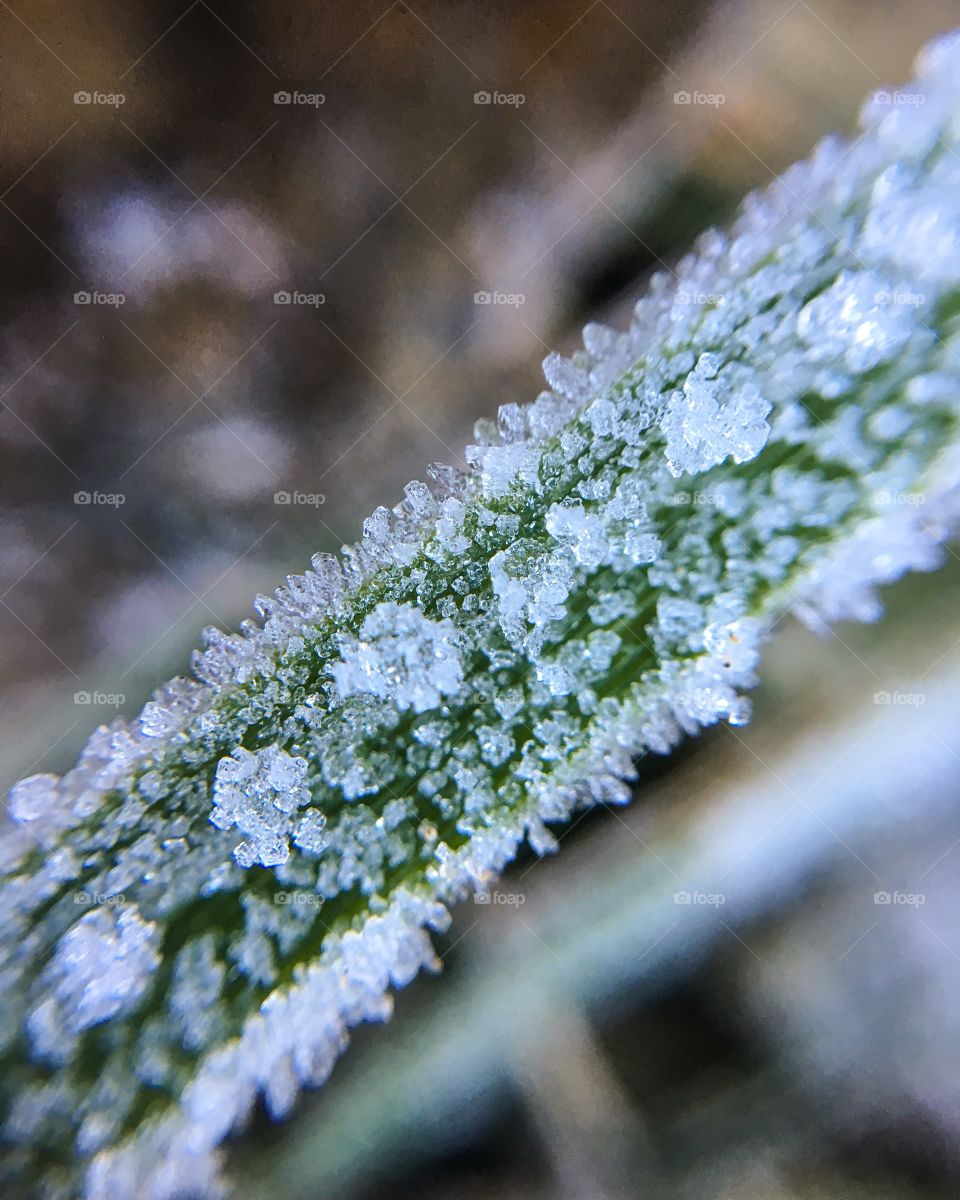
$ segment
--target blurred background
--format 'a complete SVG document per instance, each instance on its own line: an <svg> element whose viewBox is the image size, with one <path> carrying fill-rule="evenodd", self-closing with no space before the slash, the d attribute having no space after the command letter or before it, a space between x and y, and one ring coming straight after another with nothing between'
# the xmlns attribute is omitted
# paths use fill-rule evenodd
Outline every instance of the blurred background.
<svg viewBox="0 0 960 1200"><path fill-rule="evenodd" d="M849 131L866 93L907 79L914 54L932 34L960 23L960 3L943 0L673 0L299 3L0 0L0 743L3 783L35 771L63 770L97 724L138 708L156 684L182 669L203 625L237 628L256 593L359 534L360 520L434 460L460 463L473 421L539 391L542 356L572 349L585 319L624 320L651 271L670 268L696 236L832 130ZM960 894L954 881L959 851L960 566L952 555L943 571L893 588L886 623L816 639L786 621L765 665L755 726L714 732L670 759L646 764L634 807L585 815L566 832L558 860L518 863L487 906L463 905L442 947L446 980L421 980L399 996L394 1027L363 1030L329 1085L282 1128L261 1119L232 1149L245 1195L348 1200L577 1200L955 1196L960 1182Z"/></svg>

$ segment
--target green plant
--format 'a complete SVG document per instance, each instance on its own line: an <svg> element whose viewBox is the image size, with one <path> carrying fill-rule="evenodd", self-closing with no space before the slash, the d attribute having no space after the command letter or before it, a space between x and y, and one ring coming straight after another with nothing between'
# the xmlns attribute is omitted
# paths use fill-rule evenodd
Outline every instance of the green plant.
<svg viewBox="0 0 960 1200"><path fill-rule="evenodd" d="M441 466L365 522L361 542L288 582L235 637L209 631L193 675L165 685L130 726L120 720L94 734L74 771L20 782L8 801L18 827L4 839L3 1017L8 1193L72 1195L82 1174L90 1199L219 1194L218 1142L244 1120L258 1091L277 1117L328 1074L353 1024L389 1015L389 992L435 962L427 930L443 928L453 901L488 886L526 838L538 853L554 848L550 827L582 805L627 802L636 755L667 752L682 735L719 720L744 723L761 641L789 609L818 624L880 615L874 588L908 570L934 567L956 509L960 282L960 40L951 36L926 51L913 90L874 97L856 142L827 141L762 196L749 197L729 236L708 232L671 277L656 277L624 334L588 324L583 353L544 362L551 391L480 426L467 477Z"/></svg>

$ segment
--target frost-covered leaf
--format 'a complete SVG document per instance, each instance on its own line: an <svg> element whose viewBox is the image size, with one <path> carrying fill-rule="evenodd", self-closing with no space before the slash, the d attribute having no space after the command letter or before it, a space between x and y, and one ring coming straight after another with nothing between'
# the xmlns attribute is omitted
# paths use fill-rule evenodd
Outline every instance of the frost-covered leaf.
<svg viewBox="0 0 960 1200"><path fill-rule="evenodd" d="M585 804L626 802L636 755L667 752L682 735L721 720L743 724L764 632L791 607L813 624L880 615L875 588L908 570L933 568L956 515L960 464L960 40L952 35L926 51L914 89L923 105L866 105L863 134L850 147L832 139L744 208L729 234L707 233L673 278L657 277L625 332L588 325L583 352L543 364L550 389L529 405L508 404L468 454L469 475L436 465L393 509L380 508L364 523L362 540L255 603L264 621L232 636L209 629L192 678L166 684L131 725L119 720L95 733L72 772L34 777L13 788L0 887L5 1195L159 1200L221 1194L217 1145L246 1119L259 1092L274 1115L286 1114L301 1087L323 1082L356 1023L389 1016L389 991L436 963L428 931L443 929L455 900L490 883L526 838L539 853L555 845L549 827Z"/></svg>

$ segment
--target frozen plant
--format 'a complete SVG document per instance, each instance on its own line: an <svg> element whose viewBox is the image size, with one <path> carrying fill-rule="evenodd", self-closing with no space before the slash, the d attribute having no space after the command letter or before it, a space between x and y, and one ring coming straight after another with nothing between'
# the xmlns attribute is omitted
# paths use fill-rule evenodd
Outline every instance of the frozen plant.
<svg viewBox="0 0 960 1200"><path fill-rule="evenodd" d="M73 771L23 780L8 797L14 825L2 839L0 946L4 1195L158 1200L223 1194L218 1143L246 1120L259 1093L274 1116L287 1114L301 1088L323 1082L356 1023L389 1016L389 991L436 963L428 931L443 929L454 901L489 884L526 839L538 853L555 846L551 829L580 806L628 801L635 759L720 720L743 724L764 633L790 608L814 624L880 615L876 588L908 570L934 568L958 511L960 404L960 37L951 35L924 52L913 87L923 105L867 104L856 141L827 140L763 194L749 197L729 234L708 232L672 276L656 276L625 332L588 324L582 352L544 362L549 388L528 405L507 404L468 451L469 474L438 466L364 523L362 540L256 602L263 623L246 623L238 636L209 631L190 678L167 683L131 724L119 719L95 732ZM117 901L90 911L75 903L80 892ZM278 903L293 891L316 903ZM888 503L908 493L924 504Z"/></svg>

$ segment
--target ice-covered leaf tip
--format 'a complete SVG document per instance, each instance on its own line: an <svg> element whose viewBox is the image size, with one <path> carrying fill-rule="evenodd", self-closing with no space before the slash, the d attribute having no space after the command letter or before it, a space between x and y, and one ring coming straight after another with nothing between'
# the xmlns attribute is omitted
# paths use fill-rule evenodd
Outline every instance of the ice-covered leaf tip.
<svg viewBox="0 0 960 1200"><path fill-rule="evenodd" d="M209 631L190 678L169 682L131 723L119 720L95 732L73 771L23 780L8 797L14 823L1 840L4 1195L158 1200L222 1194L218 1143L244 1122L258 1093L275 1116L288 1112L301 1088L324 1081L355 1023L389 1015L389 991L435 963L428 930L444 928L451 903L494 878L526 838L538 853L553 848L550 828L580 805L626 802L635 759L719 719L743 724L764 631L790 607L814 623L879 615L875 588L908 570L933 568L957 511L960 341L960 39L952 34L923 53L909 104L867 102L856 141L827 140L763 194L749 197L729 233L708 232L672 276L656 276L624 333L588 324L582 352L544 362L549 388L528 405L507 404L468 451L469 474L438 466L364 523L362 540L256 602L263 621L230 635Z"/></svg>

